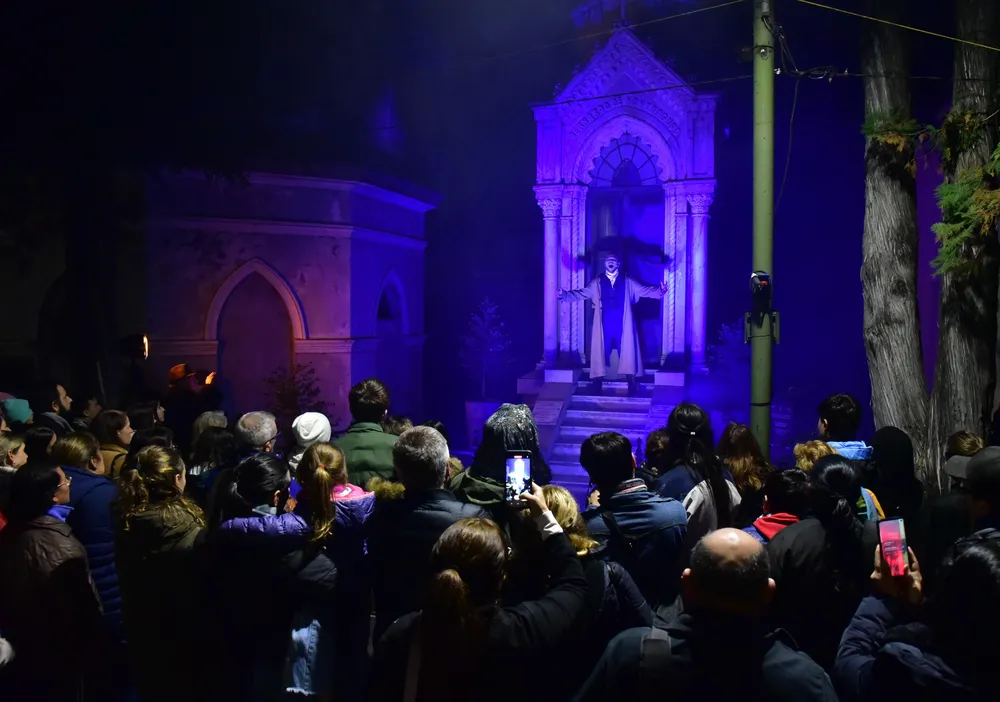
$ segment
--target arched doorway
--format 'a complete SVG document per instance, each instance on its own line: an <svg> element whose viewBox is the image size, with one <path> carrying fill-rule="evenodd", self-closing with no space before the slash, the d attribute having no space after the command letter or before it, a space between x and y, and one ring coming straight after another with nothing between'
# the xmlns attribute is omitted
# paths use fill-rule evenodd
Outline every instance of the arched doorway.
<svg viewBox="0 0 1000 702"><path fill-rule="evenodd" d="M248 411L268 408L266 378L278 368L289 369L292 359L293 326L285 301L270 281L257 271L249 273L232 288L225 300L218 318L217 336L219 344L219 374L223 383L222 389L227 399L227 409L236 416Z"/></svg>
<svg viewBox="0 0 1000 702"><path fill-rule="evenodd" d="M625 273L642 283L657 284L664 279L664 194L658 157L649 145L635 135L625 132L602 147L590 173L590 187L587 197L587 249L593 262L588 278L602 273L604 256L609 253L620 255ZM663 325L660 300L642 299L632 307L644 360L647 367L659 366ZM588 349L590 342L592 307L587 305L588 320L585 329Z"/></svg>

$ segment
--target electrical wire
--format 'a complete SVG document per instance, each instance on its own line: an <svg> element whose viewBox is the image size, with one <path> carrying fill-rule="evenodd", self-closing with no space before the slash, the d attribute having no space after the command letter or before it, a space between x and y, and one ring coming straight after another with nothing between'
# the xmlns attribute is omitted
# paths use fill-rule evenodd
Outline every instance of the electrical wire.
<svg viewBox="0 0 1000 702"><path fill-rule="evenodd" d="M991 51L1000 52L1000 47L992 46L920 28L907 25L860 13L820 3L813 0L795 0L799 3L840 13L862 19L895 27L909 31L964 44ZM987 0L995 2L997 0Z"/></svg>
<svg viewBox="0 0 1000 702"><path fill-rule="evenodd" d="M801 82L801 78L797 78L795 84L794 93L788 130L788 144L786 154L786 161L778 196L776 202L774 211L776 215L780 208L786 185L791 163L794 133L794 123Z"/></svg>
<svg viewBox="0 0 1000 702"><path fill-rule="evenodd" d="M599 101L638 94L692 88L707 85L730 83L754 78L752 74L697 81L685 82L674 85L650 88L646 88L616 93L610 93L594 97L574 98L556 101L533 103L532 106L555 106L586 102Z"/></svg>
<svg viewBox="0 0 1000 702"><path fill-rule="evenodd" d="M475 65L512 57L587 40L608 36L615 33L620 28L616 28L595 32L559 41L504 53L478 59L472 59L470 64ZM748 0L731 0L718 4L686 11L672 15L666 16L628 25L627 29L632 30L664 22L691 16L732 6L744 4Z"/></svg>

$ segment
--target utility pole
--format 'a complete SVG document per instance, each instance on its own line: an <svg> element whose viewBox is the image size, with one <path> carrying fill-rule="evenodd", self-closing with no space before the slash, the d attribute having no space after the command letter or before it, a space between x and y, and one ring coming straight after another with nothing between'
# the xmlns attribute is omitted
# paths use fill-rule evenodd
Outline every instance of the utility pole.
<svg viewBox="0 0 1000 702"><path fill-rule="evenodd" d="M751 346L751 394L750 427L766 456L770 456L771 430L773 347L776 332L771 306L772 293L770 275L773 271L774 159L774 106L775 56L774 37L769 24L772 20L772 0L754 0L754 34L753 57L754 93L753 270L765 276L755 275L751 283L754 299L754 312L748 315L746 334Z"/></svg>

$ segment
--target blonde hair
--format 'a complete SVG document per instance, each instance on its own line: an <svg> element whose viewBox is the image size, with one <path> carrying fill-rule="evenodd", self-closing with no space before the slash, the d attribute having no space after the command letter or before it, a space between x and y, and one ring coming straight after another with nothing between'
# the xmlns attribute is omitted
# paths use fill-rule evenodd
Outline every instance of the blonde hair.
<svg viewBox="0 0 1000 702"><path fill-rule="evenodd" d="M336 514L336 507L332 497L334 487L346 484L347 480L346 460L342 451L330 443L320 442L312 445L305 451L296 471L298 480L302 486L302 491L310 510L312 517L313 541L319 541L331 535L333 531Z"/></svg>
<svg viewBox="0 0 1000 702"><path fill-rule="evenodd" d="M946 443L945 454L946 459L956 456L970 457L974 455L984 448L985 444L982 438L966 430L960 430L949 436Z"/></svg>
<svg viewBox="0 0 1000 702"><path fill-rule="evenodd" d="M100 453L100 445L97 439L92 434L79 432L69 434L57 440L52 448L51 457L56 463L86 470L91 470L90 462Z"/></svg>
<svg viewBox="0 0 1000 702"><path fill-rule="evenodd" d="M150 444L134 454L128 456L119 481L119 492L118 501L124 530L129 531L133 517L148 510L159 510L165 518L169 515L176 516L182 513L190 515L199 526L204 526L205 522L202 510L184 495L177 483L185 471L185 464L177 450Z"/></svg>
<svg viewBox="0 0 1000 702"><path fill-rule="evenodd" d="M568 490L562 487L554 485L546 485L542 489L545 500L556 520L564 530L570 542L577 551L578 555L583 556L599 544L589 536L585 523L579 511L576 501Z"/></svg>
<svg viewBox="0 0 1000 702"><path fill-rule="evenodd" d="M8 466L7 459L9 453L16 453L19 447L24 446L24 440L23 436L3 432L0 436L0 465Z"/></svg>
<svg viewBox="0 0 1000 702"><path fill-rule="evenodd" d="M793 452L796 458L796 468L807 472L811 470L816 462L821 458L830 455L837 455L837 451L824 441L818 440L813 440L804 443L800 443L795 445Z"/></svg>

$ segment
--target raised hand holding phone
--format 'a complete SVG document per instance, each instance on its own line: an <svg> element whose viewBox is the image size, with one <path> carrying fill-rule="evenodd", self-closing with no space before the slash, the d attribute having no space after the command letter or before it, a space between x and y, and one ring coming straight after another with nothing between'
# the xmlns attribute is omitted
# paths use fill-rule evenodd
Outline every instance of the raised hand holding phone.
<svg viewBox="0 0 1000 702"><path fill-rule="evenodd" d="M886 596L901 600L910 604L918 604L923 600L922 589L922 578L918 561L912 549L907 549L909 563L904 565L904 573L898 576L892 574L889 564L882 558L882 545L875 548L874 568L871 578L872 590L875 594Z"/></svg>
<svg viewBox="0 0 1000 702"><path fill-rule="evenodd" d="M529 508L532 517L537 517L550 510L544 497L542 487L532 482L530 491L526 491L521 494L520 498Z"/></svg>

